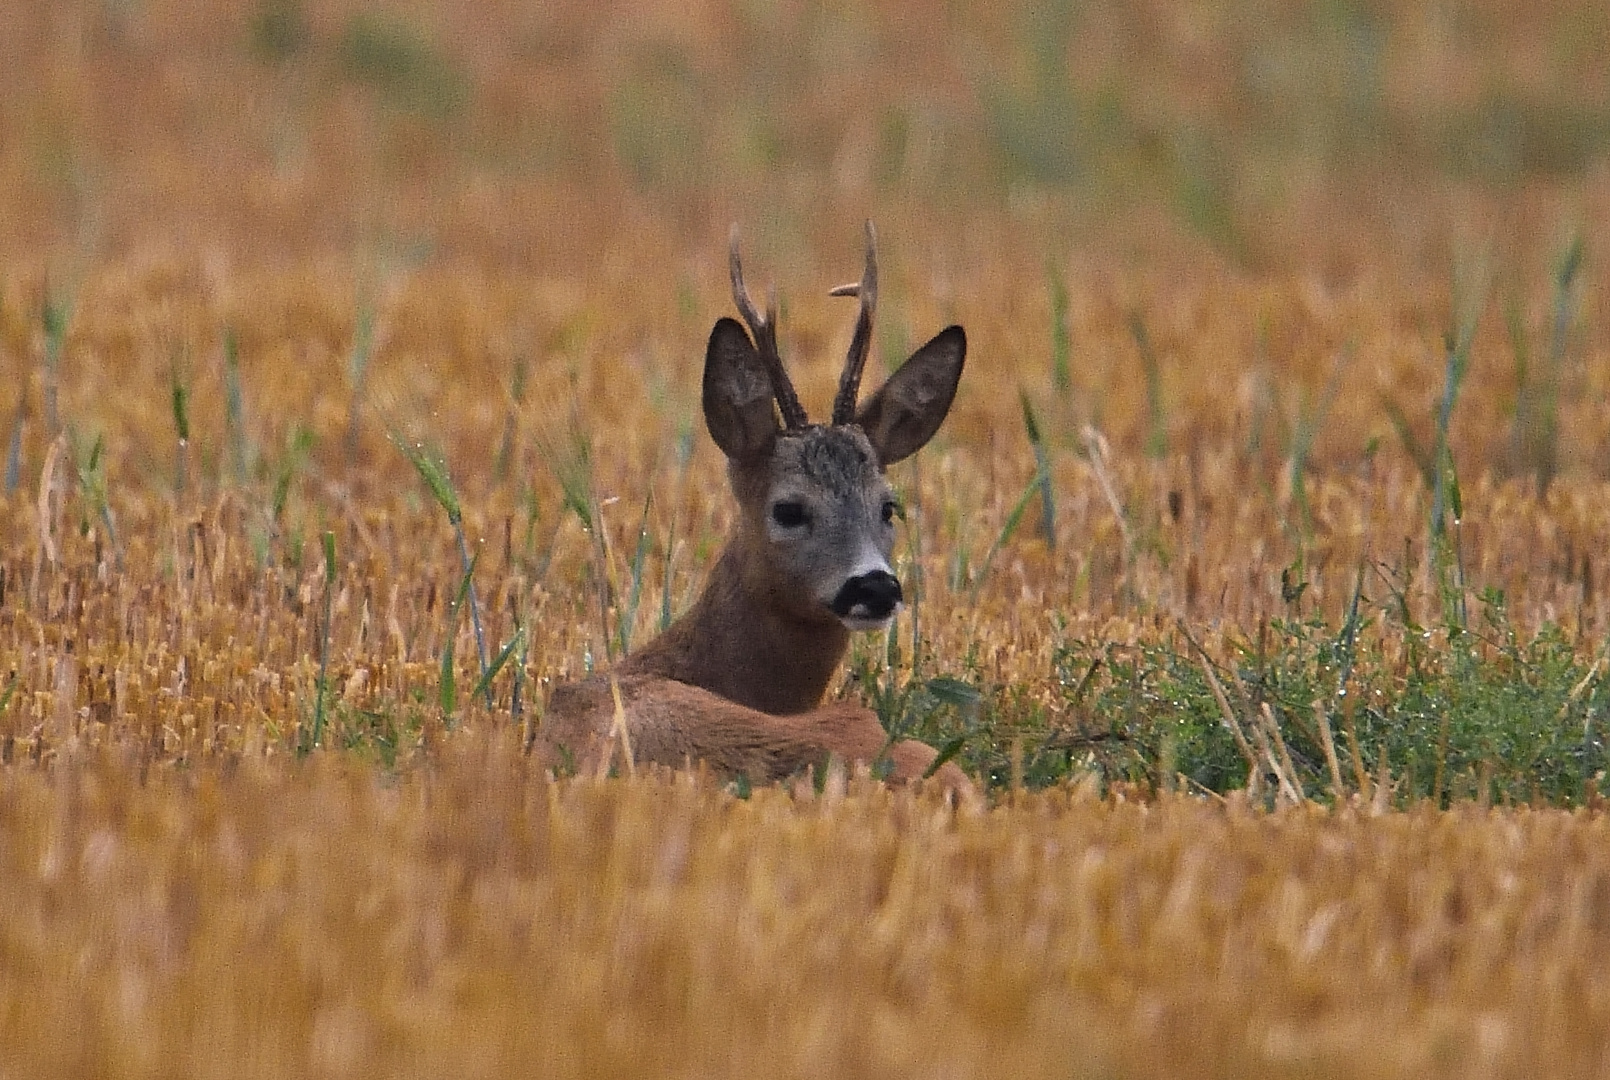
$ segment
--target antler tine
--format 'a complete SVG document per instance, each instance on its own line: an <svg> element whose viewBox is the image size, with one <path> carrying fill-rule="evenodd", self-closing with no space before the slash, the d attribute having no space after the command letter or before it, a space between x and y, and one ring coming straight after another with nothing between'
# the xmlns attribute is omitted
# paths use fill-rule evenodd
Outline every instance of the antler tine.
<svg viewBox="0 0 1610 1080"><path fill-rule="evenodd" d="M786 428L795 429L806 427L809 421L780 357L776 334L776 316L777 308L775 288L769 290L766 316L762 316L757 310L744 284L740 255L738 226L734 223L730 235L730 273L734 300L742 317L749 327L768 375Z"/></svg>
<svg viewBox="0 0 1610 1080"><path fill-rule="evenodd" d="M853 422L857 407L860 381L870 346L877 294L876 232L870 219L865 222L866 254L864 273L859 282L834 288L829 295L838 296L858 296L860 300L859 314L833 408L832 423L838 425Z"/></svg>

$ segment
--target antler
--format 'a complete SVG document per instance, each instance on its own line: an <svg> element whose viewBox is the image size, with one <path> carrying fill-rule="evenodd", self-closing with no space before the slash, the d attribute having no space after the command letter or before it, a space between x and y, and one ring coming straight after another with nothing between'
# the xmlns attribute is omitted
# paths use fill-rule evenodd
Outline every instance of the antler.
<svg viewBox="0 0 1610 1080"><path fill-rule="evenodd" d="M744 285L739 248L739 230L735 223L730 234L730 272L734 299L741 315L749 327L772 385L773 390L786 430L808 427L808 418L784 367L778 349L775 320L777 310L775 288L769 292L767 313L763 318L757 310Z"/></svg>
<svg viewBox="0 0 1610 1080"><path fill-rule="evenodd" d="M833 408L831 421L835 426L854 422L857 407L860 381L869 349L877 295L876 235L871 219L865 222L866 256L864 272L859 282L836 287L829 294L835 296L858 296L860 300L859 314Z"/></svg>

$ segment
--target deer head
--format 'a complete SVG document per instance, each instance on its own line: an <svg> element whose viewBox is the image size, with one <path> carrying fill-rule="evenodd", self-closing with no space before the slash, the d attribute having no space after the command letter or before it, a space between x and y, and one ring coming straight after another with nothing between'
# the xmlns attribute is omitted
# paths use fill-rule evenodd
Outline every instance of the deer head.
<svg viewBox="0 0 1610 1080"><path fill-rule="evenodd" d="M852 631L886 627L902 600L902 589L889 563L899 506L883 470L923 447L938 429L952 404L964 363L966 340L961 326L950 326L916 351L865 404L858 404L860 378L870 346L877 291L875 232L867 222L865 268L860 282L834 289L831 295L859 297L859 315L828 425L810 423L777 351L775 291L763 316L757 310L744 285L736 227L731 237L730 266L734 299L748 329L729 317L717 321L708 343L703 382L703 409L708 430L728 460L730 481L742 514L737 546L747 599L786 617L804 621L838 622Z"/></svg>

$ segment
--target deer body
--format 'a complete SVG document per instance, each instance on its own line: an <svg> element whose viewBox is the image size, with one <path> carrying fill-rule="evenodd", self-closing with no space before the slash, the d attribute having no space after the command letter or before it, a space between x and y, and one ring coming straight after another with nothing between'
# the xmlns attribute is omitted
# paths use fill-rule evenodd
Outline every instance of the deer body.
<svg viewBox="0 0 1610 1080"><path fill-rule="evenodd" d="M728 459L729 479L740 509L738 525L693 607L659 637L606 673L554 690L541 733L552 754L569 754L581 769L596 768L629 744L633 760L677 767L702 761L719 773L764 783L785 778L834 756L853 764L888 757L893 780L915 780L931 765L936 751L920 742L889 742L874 713L854 703L822 704L823 695L844 657L852 631L886 627L903 597L889 562L898 508L883 468L913 453L931 438L950 408L966 352L961 327L950 327L916 352L866 404L856 404L860 374L869 343L876 292L875 241L869 224L866 271L861 282L833 292L861 297L861 310L830 425L809 423L777 353L774 306L764 318L756 312L743 285L735 235L731 255L734 296L755 338L733 319L718 320L707 347L703 400L707 428ZM960 771L947 764L937 775L951 787L967 784ZM627 725L624 741L617 729L616 689Z"/></svg>

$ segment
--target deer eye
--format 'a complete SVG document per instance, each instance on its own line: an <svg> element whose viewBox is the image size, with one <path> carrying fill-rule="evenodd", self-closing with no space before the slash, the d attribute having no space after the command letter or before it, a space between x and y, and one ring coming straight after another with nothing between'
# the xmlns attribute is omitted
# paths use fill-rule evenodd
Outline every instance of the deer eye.
<svg viewBox="0 0 1610 1080"><path fill-rule="evenodd" d="M809 520L809 514L803 503L796 501L782 501L773 505L771 512L772 519L779 526L785 528L796 528L807 524Z"/></svg>
<svg viewBox="0 0 1610 1080"><path fill-rule="evenodd" d="M882 521L886 524L891 524L896 516L903 516L899 504L893 500L886 500L883 504L881 510Z"/></svg>

